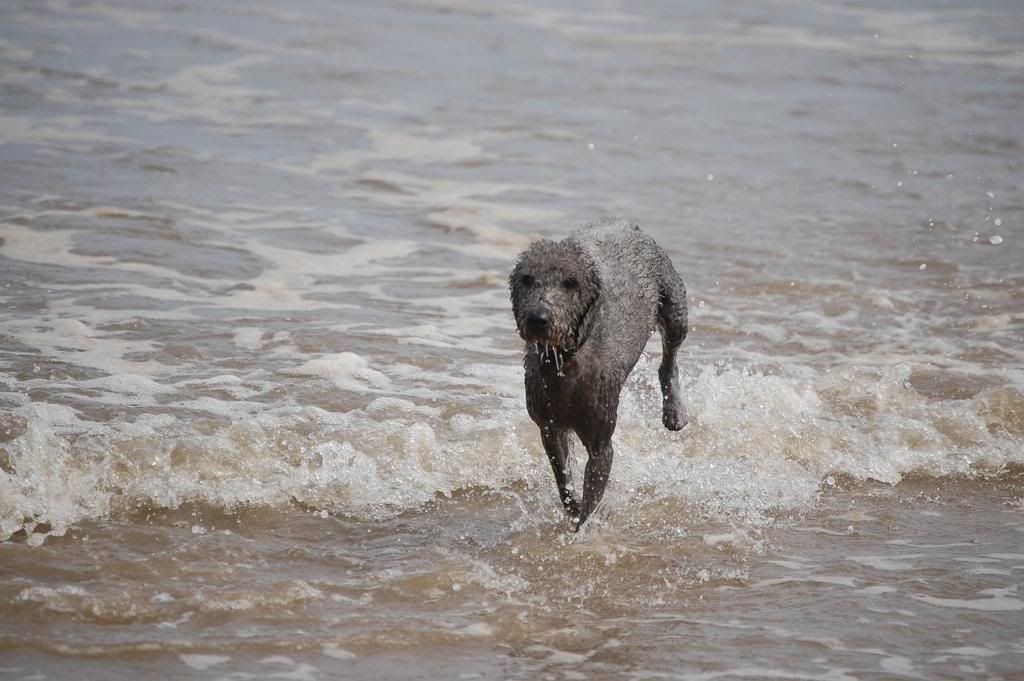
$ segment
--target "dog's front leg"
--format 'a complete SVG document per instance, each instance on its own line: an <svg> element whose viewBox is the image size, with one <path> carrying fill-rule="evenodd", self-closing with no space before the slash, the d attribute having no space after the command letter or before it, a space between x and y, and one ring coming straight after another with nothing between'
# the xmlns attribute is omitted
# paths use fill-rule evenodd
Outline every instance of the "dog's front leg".
<svg viewBox="0 0 1024 681"><path fill-rule="evenodd" d="M663 360L659 370L659 379L663 400L663 423L668 430L678 431L685 427L688 422L686 407L682 400L673 350L670 355L668 350L663 356Z"/></svg>
<svg viewBox="0 0 1024 681"><path fill-rule="evenodd" d="M588 459L585 470L582 502L580 515L576 527L577 531L597 507L603 496L609 478L613 456L613 450L610 438L599 443L588 446Z"/></svg>
<svg viewBox="0 0 1024 681"><path fill-rule="evenodd" d="M542 441L547 455L551 464L558 490L560 499L567 513L574 519L580 518L580 508L574 494L570 472L568 466L568 446L567 431L550 425L543 425L541 429Z"/></svg>

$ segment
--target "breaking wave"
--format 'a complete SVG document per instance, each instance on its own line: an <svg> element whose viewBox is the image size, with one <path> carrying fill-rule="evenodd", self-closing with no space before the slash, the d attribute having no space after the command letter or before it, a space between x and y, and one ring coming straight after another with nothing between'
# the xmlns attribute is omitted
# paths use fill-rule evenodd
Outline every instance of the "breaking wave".
<svg viewBox="0 0 1024 681"><path fill-rule="evenodd" d="M297 503L319 510L365 518L384 518L422 507L434 498L468 488L504 489L523 485L554 504L554 490L536 431L522 407L520 369L516 366L472 365L464 373L508 388L485 407L470 400L407 399L384 393L355 408L332 411L316 406L261 406L254 402L222 402L215 415L179 409L96 423L69 406L27 401L13 410L0 453L0 538L24 531L35 544L84 520L150 509L174 509L190 502L231 510L242 505L276 506ZM661 428L655 364L644 358L623 393L616 447L615 471L605 506L614 514L672 498L706 511L756 519L773 510L804 508L840 476L895 484L908 475L992 475L1008 464L1024 464L1024 394L1012 387L992 387L958 399L936 396L915 387L911 366L769 373L727 366L709 367L683 378L691 425L678 434ZM338 359L308 362L291 373L336 382L342 389L370 391L390 386L395 369L348 352Z"/></svg>

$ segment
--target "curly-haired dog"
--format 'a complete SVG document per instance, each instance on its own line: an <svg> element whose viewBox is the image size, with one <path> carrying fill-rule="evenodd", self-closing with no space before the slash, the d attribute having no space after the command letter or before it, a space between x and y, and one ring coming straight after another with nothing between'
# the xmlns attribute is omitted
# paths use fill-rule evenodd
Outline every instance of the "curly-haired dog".
<svg viewBox="0 0 1024 681"><path fill-rule="evenodd" d="M666 252L636 225L623 221L603 220L576 231L563 241L538 240L520 255L509 279L512 303L519 334L527 342L524 360L527 409L540 430L543 444L553 470L562 503L579 528L601 501L609 476L613 455L611 440L615 428L620 391L655 329L661 329L663 352L659 373L663 402L663 423L668 429L679 430L686 425L685 410L680 400L675 353L688 333L686 291ZM569 430L574 431L588 452L581 501L576 500L567 466Z"/></svg>

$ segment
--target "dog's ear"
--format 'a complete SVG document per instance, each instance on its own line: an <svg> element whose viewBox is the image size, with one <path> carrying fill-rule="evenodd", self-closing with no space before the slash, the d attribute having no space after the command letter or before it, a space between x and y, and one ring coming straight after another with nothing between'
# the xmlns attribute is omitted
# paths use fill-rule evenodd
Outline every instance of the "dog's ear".
<svg viewBox="0 0 1024 681"><path fill-rule="evenodd" d="M588 337L596 319L599 299L599 294L595 293L594 297L588 302L582 316L573 333L576 348L584 344Z"/></svg>
<svg viewBox="0 0 1024 681"><path fill-rule="evenodd" d="M596 318L603 287L603 283L596 265L590 257L580 248L581 261L586 265L582 268L580 286L587 294L586 306L576 326L574 334L577 348L583 344L589 336Z"/></svg>
<svg viewBox="0 0 1024 681"><path fill-rule="evenodd" d="M510 296L514 298L516 287L516 282L517 282L522 270L522 253L517 258L514 266L508 278L508 283L510 294Z"/></svg>
<svg viewBox="0 0 1024 681"><path fill-rule="evenodd" d="M581 288L587 292L591 301L595 301L600 297L602 289L602 281L596 264L587 252L577 243L573 243L573 249L576 255L577 261L582 264Z"/></svg>
<svg viewBox="0 0 1024 681"><path fill-rule="evenodd" d="M587 258L588 262L587 271L593 293L593 300L595 301L601 296L603 285L603 283L596 264L589 258Z"/></svg>
<svg viewBox="0 0 1024 681"><path fill-rule="evenodd" d="M529 278L529 272L532 268L531 261L531 255L534 250L535 243L531 248L518 255L514 266L509 276L508 281L510 299L514 302L519 294L523 293L524 289L524 278Z"/></svg>

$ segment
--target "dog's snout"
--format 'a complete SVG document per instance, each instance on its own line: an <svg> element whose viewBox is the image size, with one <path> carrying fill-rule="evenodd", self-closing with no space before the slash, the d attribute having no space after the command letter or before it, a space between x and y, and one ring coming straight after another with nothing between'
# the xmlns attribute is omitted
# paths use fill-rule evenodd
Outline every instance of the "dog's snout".
<svg viewBox="0 0 1024 681"><path fill-rule="evenodd" d="M526 319L526 323L528 330L534 333L542 333L546 331L550 322L550 312L544 308L539 308L530 311L527 315Z"/></svg>

